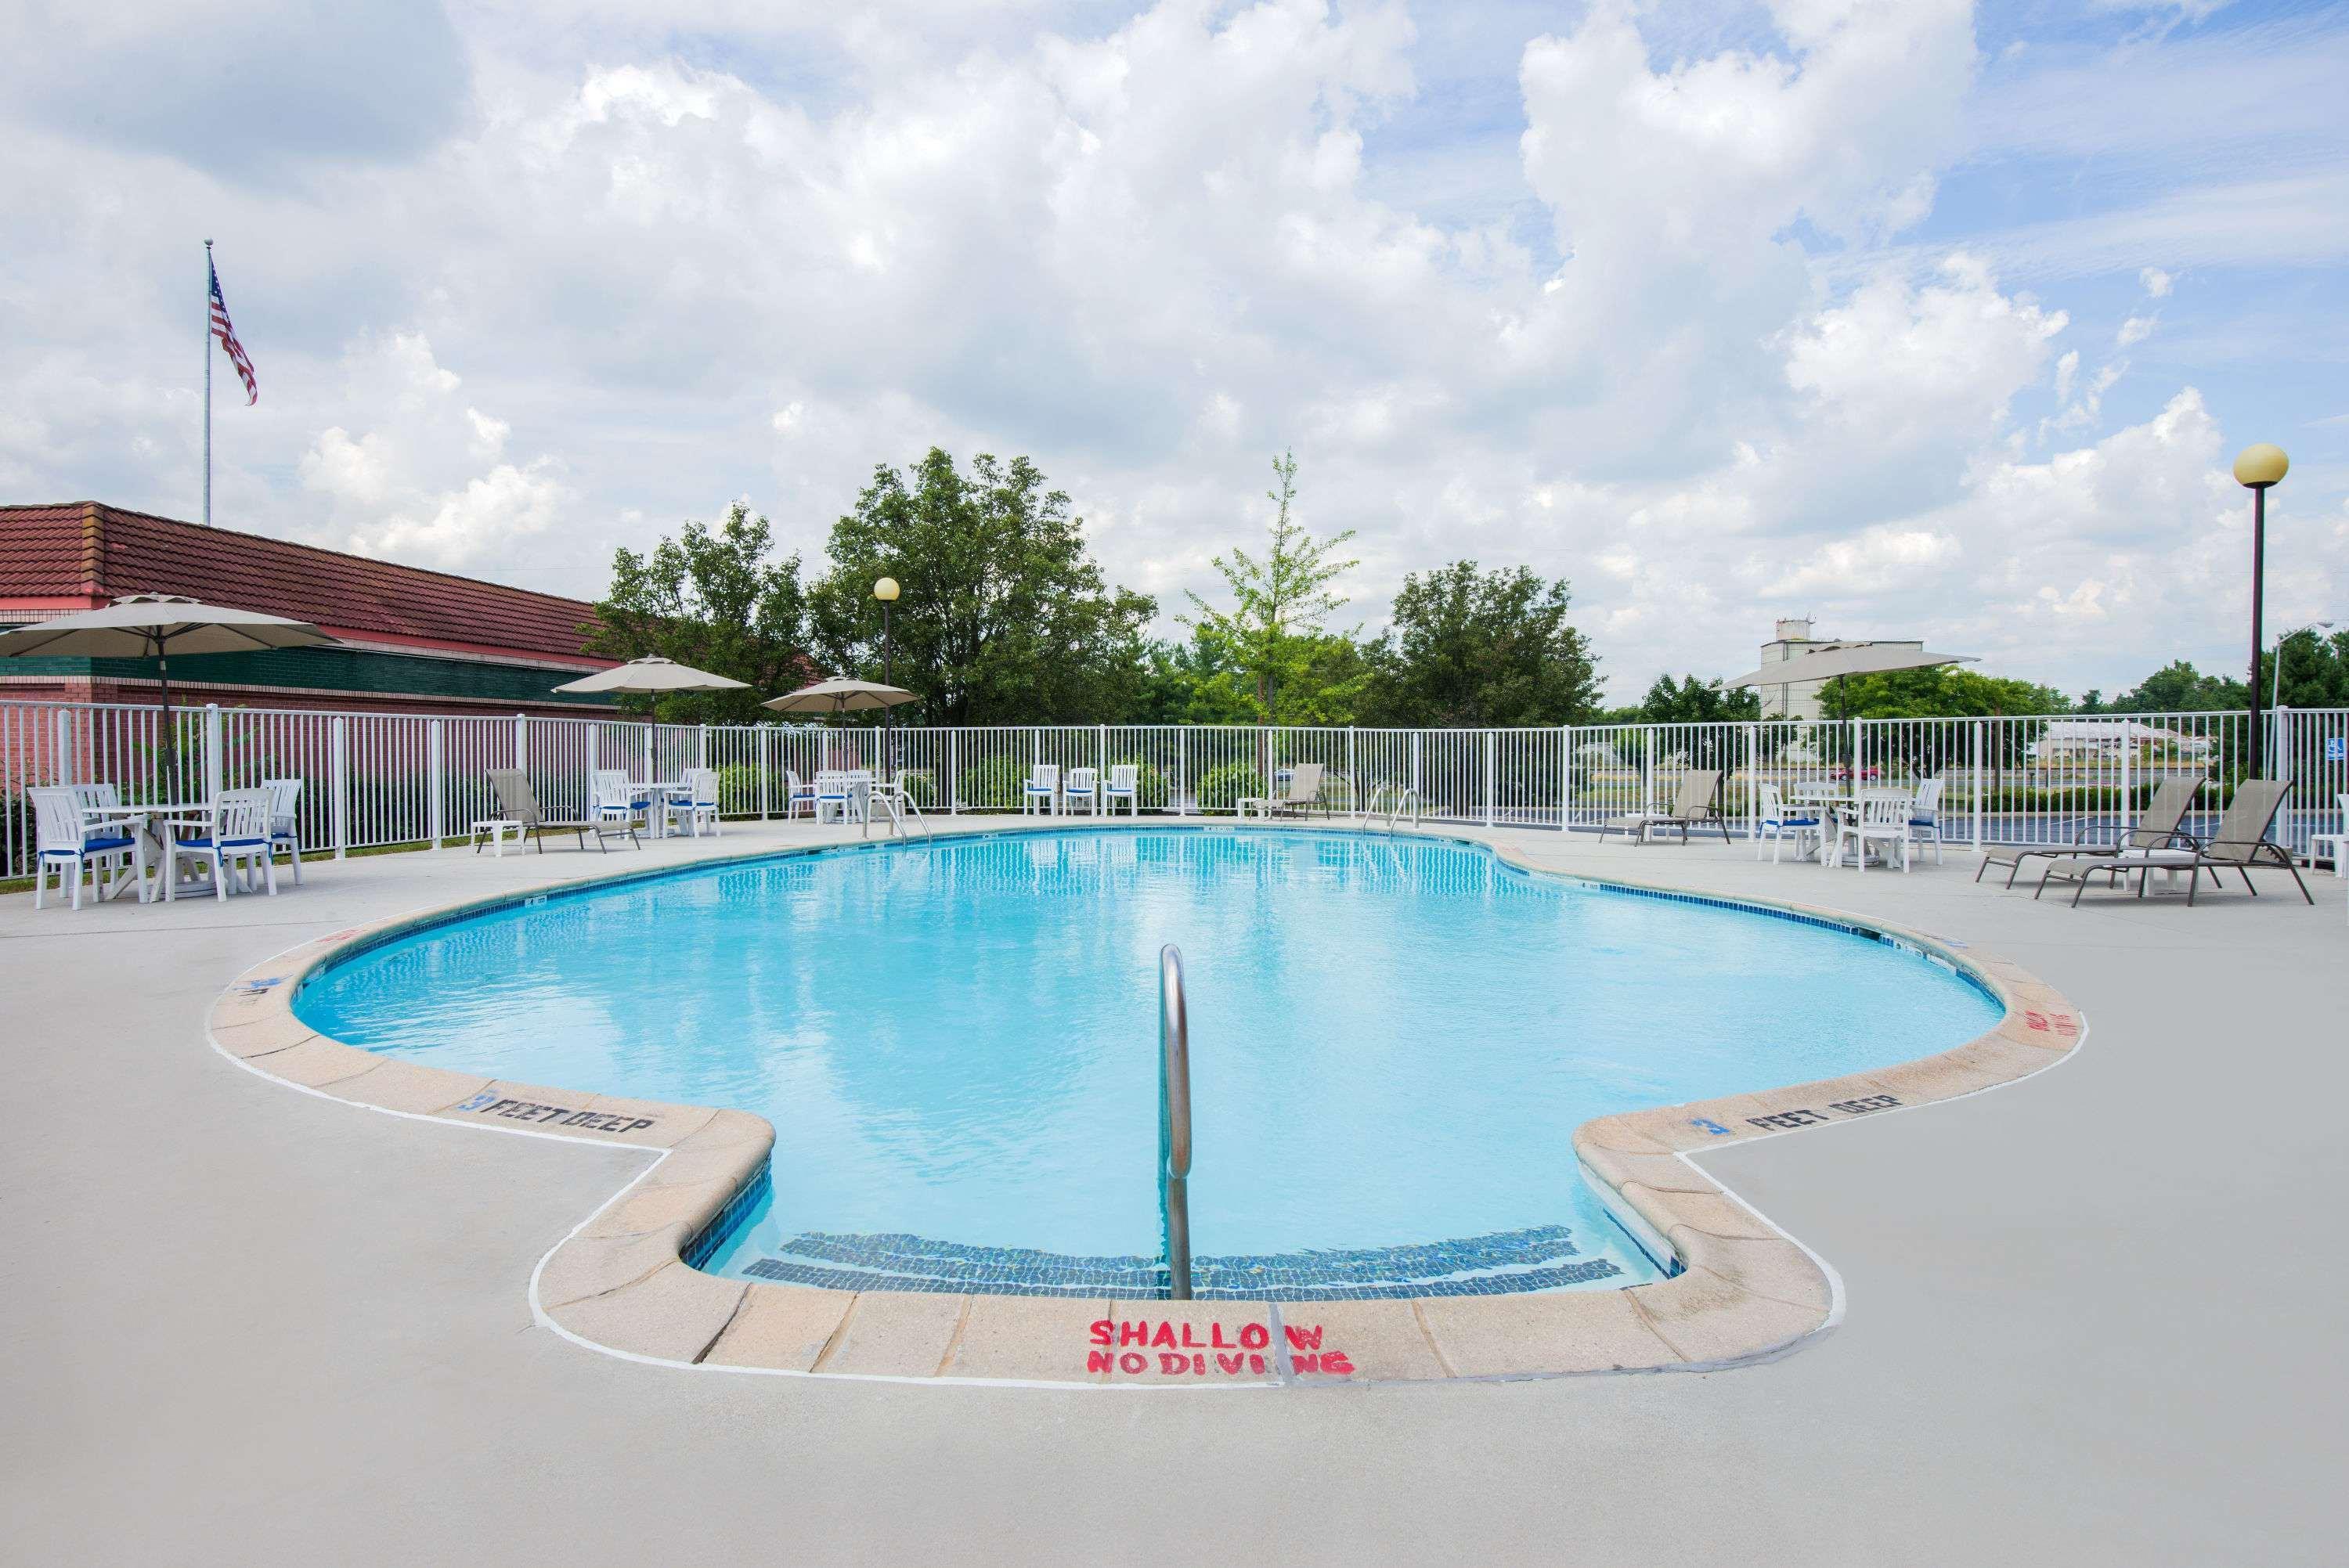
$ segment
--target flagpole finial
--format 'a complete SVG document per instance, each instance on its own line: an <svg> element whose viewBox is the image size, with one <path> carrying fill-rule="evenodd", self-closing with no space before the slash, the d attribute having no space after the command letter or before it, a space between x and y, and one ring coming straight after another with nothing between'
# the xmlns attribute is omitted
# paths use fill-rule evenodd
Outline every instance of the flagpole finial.
<svg viewBox="0 0 2349 1568"><path fill-rule="evenodd" d="M204 242L205 247L209 250L212 248L213 241L210 238L206 238Z"/></svg>

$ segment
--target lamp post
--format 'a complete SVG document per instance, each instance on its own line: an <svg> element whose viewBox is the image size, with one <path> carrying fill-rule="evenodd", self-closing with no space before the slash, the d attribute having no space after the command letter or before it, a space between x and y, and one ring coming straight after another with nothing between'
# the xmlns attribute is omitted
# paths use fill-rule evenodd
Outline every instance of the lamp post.
<svg viewBox="0 0 2349 1568"><path fill-rule="evenodd" d="M892 671L893 653L891 638L891 607L899 596L899 585L893 577L884 576L876 580L872 590L873 597L881 603L884 620L884 685L893 685ZM894 708L885 709L885 727L887 778L894 779L896 769L896 760L894 732Z"/></svg>
<svg viewBox="0 0 2349 1568"><path fill-rule="evenodd" d="M2261 710L2258 689L2259 666L2262 649L2261 620L2263 581L2264 501L2267 490L2284 478L2289 467L2287 455L2277 446L2262 443L2246 448L2235 459L2232 471L2239 484L2251 490L2255 497L2251 588L2251 660L2249 677L2249 778L2264 777Z"/></svg>

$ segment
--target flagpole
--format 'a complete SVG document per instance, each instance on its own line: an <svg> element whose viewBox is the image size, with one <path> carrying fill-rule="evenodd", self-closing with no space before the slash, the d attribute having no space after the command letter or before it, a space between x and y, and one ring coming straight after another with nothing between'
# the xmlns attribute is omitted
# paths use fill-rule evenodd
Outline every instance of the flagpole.
<svg viewBox="0 0 2349 1568"><path fill-rule="evenodd" d="M207 276L204 301L204 388L202 523L207 527L211 526L212 510L212 306L211 302L213 276L212 258L212 242L209 237L205 241Z"/></svg>

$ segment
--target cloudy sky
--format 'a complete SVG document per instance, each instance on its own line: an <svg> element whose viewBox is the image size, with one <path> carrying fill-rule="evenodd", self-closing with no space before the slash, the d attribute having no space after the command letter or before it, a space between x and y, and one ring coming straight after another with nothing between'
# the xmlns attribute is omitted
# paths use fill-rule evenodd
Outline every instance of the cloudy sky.
<svg viewBox="0 0 2349 1568"><path fill-rule="evenodd" d="M1294 448L1310 527L1360 531L1355 612L1374 630L1402 574L1462 555L1568 577L1619 697L1661 670L1742 671L1777 615L1811 614L1830 634L1920 635L2005 674L2111 691L2173 655L2238 667L2248 591L2248 507L2226 470L2240 445L2277 440L2295 460L2271 518L2270 625L2349 614L2349 7L2209 0L1712 0L1381 4L911 0L871 6L761 0L374 0L358 7L261 0L1 0L0 500L98 499L189 518L199 513L203 237L262 382L252 409L216 361L215 519L224 524L592 597L613 552L746 498L811 558L872 467L926 449L1030 454L1075 500L1112 575L1174 604L1221 548L1260 531L1271 455Z"/></svg>

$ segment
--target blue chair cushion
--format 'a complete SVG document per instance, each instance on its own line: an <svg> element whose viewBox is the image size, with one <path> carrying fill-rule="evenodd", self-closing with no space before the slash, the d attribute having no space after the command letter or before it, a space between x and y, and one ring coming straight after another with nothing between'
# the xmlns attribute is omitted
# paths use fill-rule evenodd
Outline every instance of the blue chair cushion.
<svg viewBox="0 0 2349 1568"><path fill-rule="evenodd" d="M131 848L133 841L129 838L107 838L84 841L78 850L69 846L47 848L39 851L43 856L56 858L74 858L78 855L109 852Z"/></svg>
<svg viewBox="0 0 2349 1568"><path fill-rule="evenodd" d="M219 847L223 850L264 847L269 841L262 837L222 841ZM211 851L214 848L214 841L209 837L191 840L173 840L173 849Z"/></svg>
<svg viewBox="0 0 2349 1568"><path fill-rule="evenodd" d="M1819 825L1819 820L1815 818L1790 818L1784 819L1774 824L1765 822L1764 827L1775 827L1780 830L1816 827Z"/></svg>

